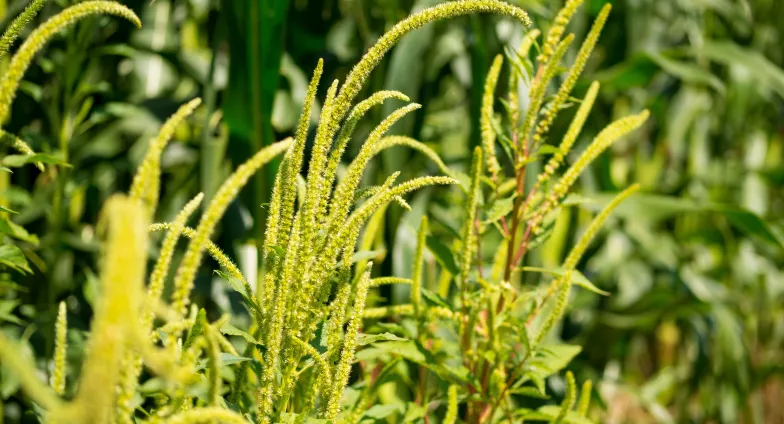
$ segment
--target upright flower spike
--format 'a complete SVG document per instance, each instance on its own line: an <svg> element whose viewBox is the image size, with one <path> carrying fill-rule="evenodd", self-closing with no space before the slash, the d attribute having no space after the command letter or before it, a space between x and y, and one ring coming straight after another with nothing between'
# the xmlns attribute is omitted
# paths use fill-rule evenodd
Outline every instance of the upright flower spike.
<svg viewBox="0 0 784 424"><path fill-rule="evenodd" d="M292 224L292 232L283 264L281 276L278 282L270 313L271 317L267 324L266 352L264 354L264 365L258 395L258 411L261 423L267 424L271 422L275 392L276 376L281 359L282 345L286 331L284 325L291 298L290 288L298 273L299 258L297 252L301 247L301 227L299 223L302 217L298 212Z"/></svg>
<svg viewBox="0 0 784 424"><path fill-rule="evenodd" d="M141 27L141 22L131 9L112 1L97 0L79 3L64 10L51 18L34 30L12 58L10 63L0 83L0 125L4 124L10 112L10 107L24 73L29 66L34 56L54 34L86 16L97 14L109 14L122 17L134 23L137 27Z"/></svg>
<svg viewBox="0 0 784 424"><path fill-rule="evenodd" d="M607 219L618 206L626 199L638 191L640 187L639 184L634 184L613 198L613 199L594 219L575 245L571 250L564 263L564 269L575 269L579 261L582 257L585 251L602 227Z"/></svg>
<svg viewBox="0 0 784 424"><path fill-rule="evenodd" d="M386 206L390 199L384 197L392 192L391 186L399 175L398 171L388 178L377 194L372 197L364 204L339 228L329 232L323 247L319 249L319 255L314 258L314 264L306 273L303 279L303 296L298 296L294 310L295 314L302 316L292 320L298 323L307 323L297 327L296 331L300 334L306 329L313 329L321 317L317 313L305 318L303 312L309 308L320 308L326 301L330 291L330 281L339 255L344 254L344 260L338 269L338 284L349 285L350 275L341 275L340 271L344 268L350 269L351 263L347 260L353 254L353 250L361 228L370 217L378 210ZM334 337L338 337L340 328L343 324L343 319L340 315L346 306L350 293L341 293L342 285L338 287L340 297L333 302L335 315L327 327L327 341L330 346L335 346Z"/></svg>
<svg viewBox="0 0 784 424"><path fill-rule="evenodd" d="M304 160L304 154L310 123L310 119L317 92L318 87L323 71L323 60L319 60L307 91L306 98L295 135L295 141L291 152L286 161L288 165L284 175L286 179L280 187L282 199L279 217L278 228L273 230L279 246L284 248L287 243L289 230L291 230L294 213L294 205L297 194L297 182Z"/></svg>
<svg viewBox="0 0 784 424"><path fill-rule="evenodd" d="M358 229L362 227L375 211L389 203L395 198L426 186L437 185L457 184L457 180L446 177L420 177L405 182L389 189L383 189L364 203L346 219L344 223L328 234L320 254L306 271L303 279L305 288L302 296L311 300L315 308L321 308L329 294L330 279L339 254L350 246L354 246L356 237L359 233ZM319 316L313 314L304 327L314 332Z"/></svg>
<svg viewBox="0 0 784 424"><path fill-rule="evenodd" d="M577 10L584 0L568 0L565 6L560 9L552 25L547 34L545 44L543 45L542 52L537 59L540 63L545 63L550 60L557 48L558 43L560 42L568 24Z"/></svg>
<svg viewBox="0 0 784 424"><path fill-rule="evenodd" d="M471 183L468 200L466 208L466 218L462 232L462 250L460 258L460 275L461 283L465 287L468 282L468 278L476 247L476 235L474 230L481 187L480 180L483 174L482 163L482 150L478 147L474 150L471 168Z"/></svg>
<svg viewBox="0 0 784 424"><path fill-rule="evenodd" d="M647 110L639 114L617 120L601 131L578 159L566 172L553 189L553 194L559 197L565 195L569 188L586 167L617 140L641 127L650 115Z"/></svg>
<svg viewBox="0 0 784 424"><path fill-rule="evenodd" d="M558 414L551 422L551 424L559 424L564 423L569 412L574 406L576 395L576 384L574 376L571 371L567 371L566 376L566 393Z"/></svg>
<svg viewBox="0 0 784 424"><path fill-rule="evenodd" d="M239 167L221 186L205 212L188 247L175 276L172 298L172 308L183 317L186 313L189 297L203 253L209 239L223 214L228 207L255 172L275 157L293 145L291 139L286 139L266 147L258 152L250 159Z"/></svg>
<svg viewBox="0 0 784 424"><path fill-rule="evenodd" d="M357 290L353 313L344 337L343 346L340 359L333 378L333 388L327 401L325 413L325 418L331 422L335 421L340 410L340 399L342 395L350 374L351 365L353 362L357 343L357 339L362 323L362 314L364 309L371 278L372 262L369 264L358 285Z"/></svg>
<svg viewBox="0 0 784 424"><path fill-rule="evenodd" d="M444 419L443 424L453 424L456 422L458 411L458 386L453 384L449 386L448 393L448 400L447 411Z"/></svg>
<svg viewBox="0 0 784 424"><path fill-rule="evenodd" d="M150 143L146 154L134 177L130 193L131 198L143 201L146 205L152 218L155 213L159 197L160 185L160 165L161 157L166 146L173 136L177 128L201 103L201 98L196 98L182 106L164 123L156 137Z"/></svg>
<svg viewBox="0 0 784 424"><path fill-rule="evenodd" d="M57 319L55 327L55 344L53 366L53 370L51 380L51 385L54 390L59 396L63 396L65 392L66 377L67 333L67 325L66 306L65 302L60 302L59 306Z"/></svg>
<svg viewBox="0 0 784 424"><path fill-rule="evenodd" d="M206 245L206 249L209 255L218 263L220 267L228 273L228 275L242 282L244 286L249 286L248 282L237 266L212 242L208 241ZM166 223L158 223L154 224L151 224L148 229L149 232L172 231L174 227L174 224ZM197 231L190 227L184 226L182 230L182 235L189 239L193 239Z"/></svg>
<svg viewBox="0 0 784 424"><path fill-rule="evenodd" d="M471 168L471 181L465 213L466 217L464 222L461 236L462 242L459 265L459 287L461 310L463 316L468 316L469 308L467 293L469 288L469 276L477 248L477 235L475 231L475 223L477 219L477 211L479 200L481 193L481 185L480 181L483 174L483 166L482 149L477 146L474 150ZM459 328L459 332L461 343L465 348L471 337L470 330L473 326L465 320L461 320Z"/></svg>
<svg viewBox="0 0 784 424"><path fill-rule="evenodd" d="M324 175L324 169L327 164L329 152L332 142L331 135L327 133L326 126L319 126L311 154L306 183L306 195L303 210L303 219L302 223L304 231L303 236L305 240L313 240L317 231L316 227L317 221L318 209L321 202L321 197L328 197ZM328 90L327 99L323 108L320 121L328 120L333 108L339 80L335 80ZM310 247L310 243L306 243L306 248Z"/></svg>
<svg viewBox="0 0 784 424"><path fill-rule="evenodd" d="M325 331L326 346L329 353L328 357L331 361L336 359L339 352L341 335L345 321L346 312L350 299L352 290L351 277L351 267L342 266L338 271L337 276L338 286L336 295L331 305L331 309L330 318L326 325Z"/></svg>
<svg viewBox="0 0 784 424"><path fill-rule="evenodd" d="M516 127L520 121L520 82L521 78L531 78L531 76L523 74L524 70L514 66L511 70L509 77L507 104L507 118L510 123ZM517 50L517 60L528 61L530 49L541 34L538 29L532 29L525 34Z"/></svg>
<svg viewBox="0 0 784 424"><path fill-rule="evenodd" d="M25 9L22 13L13 20L0 39L0 58L4 57L8 52L12 44L19 36L24 27L30 22L31 22L40 10L45 4L47 0L33 0Z"/></svg>
<svg viewBox="0 0 784 424"><path fill-rule="evenodd" d="M480 120L482 141L482 145L486 159L488 169L494 181L497 181L497 176L501 169L495 154L495 147L496 135L493 126L495 93L498 80L503 62L503 55L497 55L487 75L485 83L482 104Z"/></svg>
<svg viewBox="0 0 784 424"><path fill-rule="evenodd" d="M558 151L549 160L537 178L536 182L532 188L531 193L538 191L542 185L548 182L563 163L565 157L571 150L574 144L581 132L584 124L593 106L599 90L599 83L594 81L591 85L585 97L582 101L559 147ZM523 211L523 215L527 214L532 204L528 204L526 210Z"/></svg>
<svg viewBox="0 0 784 424"><path fill-rule="evenodd" d="M106 257L101 275L102 295L96 307L92 325L90 349L82 369L79 390L70 408L73 415L60 418L64 422L87 422L101 424L111 422L114 405L114 389L120 381L121 363L128 349L133 333L132 326L138 325L139 315L143 300L143 292L147 255L147 216L140 202L123 196L115 196L106 203L103 216L108 220L108 239L106 245Z"/></svg>
<svg viewBox="0 0 784 424"><path fill-rule="evenodd" d="M157 301L161 299L165 282L177 242L184 229L188 219L200 204L204 195L201 193L188 202L175 219L165 238L157 261L150 276L147 294L149 301ZM142 366L141 358L136 352L128 352L123 362L121 381L119 385L116 401L117 406L115 419L120 423L132 424L134 411L133 400L137 388ZM157 335L152 328L154 314L151 307L145 307L141 322L141 331L150 335L151 339Z"/></svg>
<svg viewBox="0 0 784 424"><path fill-rule="evenodd" d="M148 287L148 296L152 299L160 299L163 292L165 280L168 273L177 243L185 228L188 220L201 203L204 197L203 193L200 193L189 201L177 215L171 226L164 240L157 260L150 277L150 281ZM145 325L152 325L152 313L146 317Z"/></svg>
<svg viewBox="0 0 784 424"><path fill-rule="evenodd" d="M581 390L579 399L577 403L576 412L578 416L585 417L588 411L590 404L592 388L592 383L590 380L586 380L583 384Z"/></svg>
<svg viewBox="0 0 784 424"><path fill-rule="evenodd" d="M572 281L572 270L568 269L562 276L558 278L552 283L550 292L558 293L552 310L539 331L532 345L534 349L539 347L548 333L563 316L567 307ZM541 309L542 305L539 305L531 315L536 316ZM549 296L545 296L545 302L547 302Z"/></svg>
<svg viewBox="0 0 784 424"><path fill-rule="evenodd" d="M352 105L353 101L374 68L379 64L386 53L406 34L431 22L476 13L496 13L512 17L520 21L525 27L530 26L531 20L524 10L499 0L458 0L441 4L425 9L418 13L410 16L397 24L380 38L353 68L347 77L336 98L330 119L320 122L320 126L324 126L326 138L333 139L340 123L345 117Z"/></svg>
<svg viewBox="0 0 784 424"><path fill-rule="evenodd" d="M555 98L550 104L545 114L545 118L541 120L538 126L535 138L535 142L540 142L544 136L549 130L555 118L563 105L567 100L576 83L583 71L588 59L591 55L609 15L612 6L608 3L602 9L595 21L586 39L583 43L579 51L575 62L569 71L568 75L558 91Z"/></svg>
<svg viewBox="0 0 784 424"><path fill-rule="evenodd" d="M558 181L547 195L543 203L538 209L535 216L531 218L531 226L534 231L539 231L544 217L557 206L558 201L565 195L585 168L616 141L622 137L632 132L644 124L650 114L647 110L637 115L630 116L618 120L609 125L599 133L578 159Z"/></svg>
<svg viewBox="0 0 784 424"><path fill-rule="evenodd" d="M550 82L559 70L561 61L571 43L574 39L574 35L570 34L564 40L560 42L554 54L545 64L540 77L536 80L530 90L530 100L526 117L521 130L520 135L522 139L519 149L522 150L526 144L529 133L533 127L538 117Z"/></svg>

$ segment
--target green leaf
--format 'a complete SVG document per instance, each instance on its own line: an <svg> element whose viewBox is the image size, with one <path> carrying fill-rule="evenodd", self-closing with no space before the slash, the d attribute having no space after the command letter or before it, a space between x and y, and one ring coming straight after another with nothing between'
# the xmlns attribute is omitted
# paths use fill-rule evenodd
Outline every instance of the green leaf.
<svg viewBox="0 0 784 424"><path fill-rule="evenodd" d="M433 236L428 236L426 242L427 247L434 255L438 263L450 273L450 274L455 275L459 274L459 269L451 250L437 238Z"/></svg>
<svg viewBox="0 0 784 424"><path fill-rule="evenodd" d="M228 323L226 323L220 329L221 333L226 335L242 337L244 339L249 343L255 344L260 346L262 344L252 336L246 332L239 329Z"/></svg>
<svg viewBox="0 0 784 424"><path fill-rule="evenodd" d="M605 296L609 296L610 293L602 290L597 287L580 272L576 270L572 270L571 278L571 282L580 287L595 293ZM567 271L561 267L554 269L547 269L543 268L526 266L520 269L524 271L544 273L561 277Z"/></svg>
<svg viewBox="0 0 784 424"><path fill-rule="evenodd" d="M551 422L559 416L561 407L553 405L547 405L540 408L536 411L527 413L522 417L526 422L530 421L535 422L544 421ZM579 415L573 411L569 411L562 423L569 424L592 424L592 422L586 418Z"/></svg>
<svg viewBox="0 0 784 424"><path fill-rule="evenodd" d="M242 282L235 278L230 276L224 272L220 270L214 270L213 272L228 282L232 289L241 294L245 298L249 297Z"/></svg>
<svg viewBox="0 0 784 424"><path fill-rule="evenodd" d="M13 300L4 300L0 301L0 322L8 322L19 325L24 325L23 321L13 314L12 311L22 302L15 299Z"/></svg>
<svg viewBox="0 0 784 424"><path fill-rule="evenodd" d="M377 420L381 420L396 414L403 412L403 407L399 404L390 404L382 405L378 404L373 406L366 411L363 416L369 417Z"/></svg>
<svg viewBox="0 0 784 424"><path fill-rule="evenodd" d="M427 302L435 306L443 307L451 310L452 309L446 300L437 294L433 292L426 289L421 289L421 293Z"/></svg>
<svg viewBox="0 0 784 424"><path fill-rule="evenodd" d="M544 345L539 350L539 356L531 363L536 365L540 370L540 376L545 378L558 372L565 368L582 350L581 346L565 344L556 344L552 345Z"/></svg>
<svg viewBox="0 0 784 424"><path fill-rule="evenodd" d="M663 53L655 52L649 52L647 55L652 61L661 67L664 71L681 80L688 83L701 84L707 85L713 88L718 92L723 94L725 90L724 84L716 76L711 73L709 69L705 69L693 63L680 61L667 56Z"/></svg>
<svg viewBox="0 0 784 424"><path fill-rule="evenodd" d="M28 264L23 252L17 246L9 244L0 246L0 263L9 267L19 272L31 274L33 273Z"/></svg>
<svg viewBox="0 0 784 424"><path fill-rule="evenodd" d="M71 167L61 159L55 156L41 153L36 154L28 155L11 155L7 156L2 159L2 164L9 167L19 167L33 163L39 163L58 165L67 167Z"/></svg>
<svg viewBox="0 0 784 424"><path fill-rule="evenodd" d="M538 399L545 399L543 400L549 399L549 396L545 393L541 391L536 387L528 386L523 387L510 389L509 392L511 394L515 394L520 395L531 398Z"/></svg>
<svg viewBox="0 0 784 424"><path fill-rule="evenodd" d="M536 152L537 155L544 155L549 154L564 153L558 147L553 145L545 144L540 147Z"/></svg>
<svg viewBox="0 0 784 424"><path fill-rule="evenodd" d="M616 215L632 219L645 219L656 221L671 218L679 214L688 213L714 213L724 216L734 227L748 235L753 236L784 250L784 239L772 229L768 223L752 212L729 205L709 202L703 204L699 204L692 200L668 196L639 194L618 206L615 212ZM602 207L611 201L613 195L603 195L593 196L597 202L589 207Z"/></svg>
<svg viewBox="0 0 784 424"><path fill-rule="evenodd" d="M400 357L420 365L430 370L446 381L459 384L463 384L469 381L469 370L462 366L446 366L439 364L439 361L428 352L416 343L412 341L391 341L385 343L375 344L358 352L355 357L356 361L364 361L381 358L392 357Z"/></svg>
<svg viewBox="0 0 784 424"><path fill-rule="evenodd" d="M714 61L730 66L741 66L750 72L754 77L755 82L763 85L776 92L784 98L784 71L769 60L761 53L752 49L744 48L730 41L715 41L707 40L694 52L698 55L704 56Z"/></svg>
<svg viewBox="0 0 784 424"><path fill-rule="evenodd" d="M380 334L359 334L357 337L357 346L362 346L370 344L379 342L394 341L407 341L407 339L399 337L389 332L387 332Z"/></svg>
<svg viewBox="0 0 784 424"><path fill-rule="evenodd" d="M23 227L16 224L11 221L5 217L0 217L0 232L16 239L24 241L32 244L36 246L40 243L37 236L29 234Z"/></svg>
<svg viewBox="0 0 784 424"><path fill-rule="evenodd" d="M354 263L371 260L371 259L375 259L382 256L386 254L386 250L384 249L371 250L373 251L365 250L359 251L354 253L351 260L353 264Z"/></svg>
<svg viewBox="0 0 784 424"><path fill-rule="evenodd" d="M221 366L227 366L234 365L240 363L250 361L254 359L245 357L238 356L227 353L220 353L220 362ZM205 369L208 362L208 358L203 358L198 362L197 367L199 369Z"/></svg>
<svg viewBox="0 0 784 424"><path fill-rule="evenodd" d="M497 221L511 213L514 206L514 201L517 194L513 194L513 195L509 197L496 200L491 206L489 211L487 213L487 217L485 221L482 222L485 224L492 223Z"/></svg>

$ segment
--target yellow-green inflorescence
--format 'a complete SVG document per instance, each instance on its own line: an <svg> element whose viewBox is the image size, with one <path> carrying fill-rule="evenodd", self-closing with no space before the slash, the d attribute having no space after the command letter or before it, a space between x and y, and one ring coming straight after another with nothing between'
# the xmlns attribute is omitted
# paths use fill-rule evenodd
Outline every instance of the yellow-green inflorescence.
<svg viewBox="0 0 784 424"><path fill-rule="evenodd" d="M0 58L4 57L7 54L13 43L19 36L21 32L28 23L33 20L36 15L45 4L47 0L33 0L20 15L15 18L8 27L0 39Z"/></svg>
<svg viewBox="0 0 784 424"><path fill-rule="evenodd" d="M52 36L68 26L87 16L97 14L109 14L122 17L134 23L138 27L142 26L139 18L128 8L118 3L110 1L85 1L70 7L55 15L33 31L13 56L0 83L0 126L6 121L10 112L10 107L24 73L29 66L34 56Z"/></svg>
<svg viewBox="0 0 784 424"><path fill-rule="evenodd" d="M484 90L480 120L482 140L482 145L487 163L487 167L494 181L498 180L498 173L501 171L499 162L495 154L495 144L496 138L495 129L493 128L495 92L503 61L503 56L497 55L487 75Z"/></svg>
<svg viewBox="0 0 784 424"><path fill-rule="evenodd" d="M55 329L55 347L53 368L51 380L51 386L58 395L63 396L65 392L66 379L67 339L67 311L65 302L61 302L58 309L58 314Z"/></svg>

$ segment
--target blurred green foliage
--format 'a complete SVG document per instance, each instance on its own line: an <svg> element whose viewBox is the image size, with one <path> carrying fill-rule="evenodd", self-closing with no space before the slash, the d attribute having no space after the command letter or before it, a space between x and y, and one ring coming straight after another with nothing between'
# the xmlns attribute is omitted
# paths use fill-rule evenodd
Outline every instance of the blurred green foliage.
<svg viewBox="0 0 784 424"><path fill-rule="evenodd" d="M561 211L554 232L535 260L554 266L563 260L565 246L579 237L593 212L610 200L606 194L638 181L646 194L630 199L580 266L584 275L612 296L578 295L560 332L562 339L585 346L570 367L579 378L596 380L604 407L603 423L681 422L764 423L784 422L784 191L784 4L779 0L613 0L614 10L577 91L580 97L592 79L602 82L602 91L580 142L582 147L607 122L636 110L651 109L651 124L601 157L580 182L584 192ZM53 40L26 75L6 129L28 141L34 150L56 156L71 166L51 166L43 173L30 166L0 173L0 205L14 212L4 212L2 233L24 254L30 269L23 269L16 251L1 254L0 320L48 358L52 355L57 302L67 301L75 357L84 338L96 285L98 243L95 225L102 202L127 185L152 135L181 103L198 96L206 101L193 120L181 127L163 159L164 180L159 219L168 221L200 190L209 198L232 168L263 146L293 133L310 73L319 57L325 58L325 82L343 76L379 35L400 19L439 0L156 0L124 2L144 20L141 31L105 18L90 18ZM473 146L479 145L479 116L484 78L495 54L518 44L522 36L508 23L489 16L477 16L423 28L406 38L372 75L366 90L398 89L425 106L397 125L394 132L419 139L435 149L450 166L467 171ZM451 195L427 189L410 199L411 211L391 208L369 250L383 275L409 276L420 218L427 213L440 223L456 220ZM261 265L257 252L273 168L269 167L228 211L218 241L251 277ZM404 178L437 170L433 164L403 148L385 150L376 172L365 174L371 184L381 183L392 171L401 170ZM205 265L196 285L199 304L211 306L210 313L240 309L238 299L217 283ZM531 12L536 27L547 28L556 8L542 0L515 0ZM590 0L578 13L571 29L582 37L605 0ZM0 394L11 423L18 388L4 370ZM359 125L352 150L391 109L378 109ZM18 0L0 0L3 29L27 2ZM389 304L402 303L407 287L397 287L381 292ZM37 19L37 23L74 1L51 0ZM569 121L565 117L555 122L553 133L562 134ZM563 392L564 382L555 378L549 383L556 392Z"/></svg>

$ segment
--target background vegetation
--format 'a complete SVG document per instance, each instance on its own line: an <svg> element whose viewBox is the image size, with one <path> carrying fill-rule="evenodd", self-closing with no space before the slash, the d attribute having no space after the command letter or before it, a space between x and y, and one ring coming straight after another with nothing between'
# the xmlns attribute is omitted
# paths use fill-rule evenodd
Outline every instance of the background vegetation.
<svg viewBox="0 0 784 424"><path fill-rule="evenodd" d="M592 379L598 387L603 423L677 422L784 423L784 163L784 4L777 0L614 0L612 14L577 90L582 96L591 80L601 81L602 91L578 145L584 145L610 120L647 108L653 114L645 127L604 155L581 177L582 192L562 211L551 237L533 260L556 267L608 195L638 181L643 192L624 203L579 266L582 273L611 296L578 293L558 333L563 340L585 346L569 367L579 380ZM159 215L168 221L198 192L205 192L206 204L230 171L263 146L294 133L311 72L319 58L325 58L323 82L341 78L384 30L414 11L440 2L436 0L282 0L278 1L156 0L124 2L143 19L141 31L107 18L90 18L53 40L28 71L12 110L14 118L4 128L27 139L35 151L55 154L72 166L47 168L43 173L32 167L15 168L13 174L0 173L0 199L12 224L0 229L22 249L30 265L16 273L12 260L0 286L0 323L48 361L54 348L54 324L59 301L67 303L73 359L77 364L95 299L98 243L95 226L101 205L111 194L127 188L151 137L180 104L198 95L205 103L187 125L182 125L163 158L164 182ZM509 23L492 16L476 16L429 26L407 36L373 74L365 90L396 89L425 106L396 125L394 132L415 137L435 149L450 167L468 172L473 148L480 144L480 117L484 79L495 55L522 38ZM391 207L367 255L382 275L410 276L420 218L427 213L434 222L434 236L445 238L455 213L449 191L427 189L410 198L411 211ZM254 280L275 167L261 173L228 212L217 241ZM434 165L405 149L389 149L366 176L368 183L377 184L399 169L406 178L439 171ZM212 316L241 309L240 300L206 265L198 277L195 296ZM24 408L16 382L5 370L0 381L3 414L8 422L18 421ZM533 15L535 28L548 28L557 8L548 1L516 0ZM589 0L569 27L582 38L606 0ZM359 139L394 109L390 104L372 111L358 129ZM6 25L28 2L1 0L0 13ZM408 287L387 288L377 305L403 303ZM51 0L36 20L45 19L72 1ZM547 382L557 396L563 396L565 381L555 377ZM554 131L563 132L569 121L557 120ZM323 99L328 84L323 83L318 98Z"/></svg>

